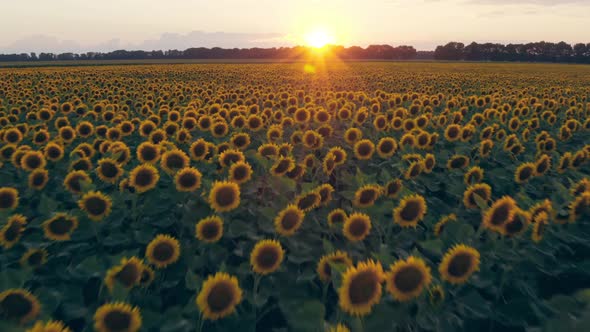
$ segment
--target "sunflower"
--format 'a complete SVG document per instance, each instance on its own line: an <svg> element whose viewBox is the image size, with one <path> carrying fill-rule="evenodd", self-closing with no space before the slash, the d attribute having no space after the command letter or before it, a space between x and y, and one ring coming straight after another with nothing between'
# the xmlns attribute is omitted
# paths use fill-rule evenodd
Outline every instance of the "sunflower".
<svg viewBox="0 0 590 332"><path fill-rule="evenodd" d="M168 235L159 234L148 244L145 255L148 261L152 264L158 268L163 268L169 265L175 263L179 259L180 253L180 245L178 240Z"/></svg>
<svg viewBox="0 0 590 332"><path fill-rule="evenodd" d="M371 221L369 216L365 214L361 213L353 213L348 216L344 222L343 227L343 234L349 241L354 242L362 241L369 234L372 227Z"/></svg>
<svg viewBox="0 0 590 332"><path fill-rule="evenodd" d="M386 159L392 157L395 153L398 147L397 144L396 140L392 137L385 137L380 139L377 145L377 152L380 157Z"/></svg>
<svg viewBox="0 0 590 332"><path fill-rule="evenodd" d="M396 300L404 302L419 296L423 291L425 287L428 287L432 280L430 269L422 259L410 255L406 260L399 260L390 266L390 271L386 273L386 289Z"/></svg>
<svg viewBox="0 0 590 332"><path fill-rule="evenodd" d="M429 290L429 301L431 305L436 306L440 305L443 301L444 302L445 297L445 293L444 290L441 285L436 285Z"/></svg>
<svg viewBox="0 0 590 332"><path fill-rule="evenodd" d="M45 159L49 160L54 162L62 159L64 155L64 150L62 146L55 142L49 142L44 148L44 155Z"/></svg>
<svg viewBox="0 0 590 332"><path fill-rule="evenodd" d="M335 325L337 326L332 326L328 328L326 332L350 332L350 329L345 326L346 325L340 324Z"/></svg>
<svg viewBox="0 0 590 332"><path fill-rule="evenodd" d="M451 142L452 142L456 141L460 139L461 127L457 124L450 124L450 125L446 127L444 135L447 140Z"/></svg>
<svg viewBox="0 0 590 332"><path fill-rule="evenodd" d="M332 195L335 190L334 190L333 186L327 183L321 185L317 187L315 191L320 195L320 200L319 205L324 206L328 205L329 203L332 199Z"/></svg>
<svg viewBox="0 0 590 332"><path fill-rule="evenodd" d="M230 141L234 148L242 150L244 150L250 145L251 141L250 137L251 136L246 133L235 133L230 139Z"/></svg>
<svg viewBox="0 0 590 332"><path fill-rule="evenodd" d="M334 170L336 166L336 161L335 163L336 158L335 156L329 153L325 156L325 157L322 163L322 168L323 172L327 175L331 175Z"/></svg>
<svg viewBox="0 0 590 332"><path fill-rule="evenodd" d="M233 182L223 181L216 181L213 185L210 191L209 198L209 203L212 209L213 209L217 212L224 212L233 210L240 205L240 190L239 185Z"/></svg>
<svg viewBox="0 0 590 332"><path fill-rule="evenodd" d="M382 188L377 185L365 185L357 190L355 193L353 202L353 206L363 208L372 206L375 202L380 196L382 192Z"/></svg>
<svg viewBox="0 0 590 332"><path fill-rule="evenodd" d="M320 279L324 282L329 282L332 277L332 270L331 265L342 265L347 268L353 266L353 262L349 255L345 252L341 251L337 251L330 254L322 256L319 261L317 265L316 271Z"/></svg>
<svg viewBox="0 0 590 332"><path fill-rule="evenodd" d="M26 152L21 159L21 168L27 171L32 171L36 169L43 168L46 166L46 160L42 152L38 151L31 151Z"/></svg>
<svg viewBox="0 0 590 332"><path fill-rule="evenodd" d="M293 158L291 157L279 157L271 167L270 169L270 173L275 176L281 176L292 170L295 166L295 162Z"/></svg>
<svg viewBox="0 0 590 332"><path fill-rule="evenodd" d="M476 197L478 197L483 203L487 204L491 199L492 192L491 188L492 187L485 183L476 183L476 184L469 186L465 191L463 195L463 202L465 206L469 209L478 209L479 207Z"/></svg>
<svg viewBox="0 0 590 332"><path fill-rule="evenodd" d="M443 280L453 284L460 284L465 283L472 274L479 269L480 261L480 253L474 248L462 244L455 246L446 252L439 266L439 272Z"/></svg>
<svg viewBox="0 0 590 332"><path fill-rule="evenodd" d="M514 177L516 182L517 183L521 184L526 182L532 178L535 174L535 164L531 162L526 162L528 163L523 163L517 167Z"/></svg>
<svg viewBox="0 0 590 332"><path fill-rule="evenodd" d="M19 261L22 267L37 268L46 263L47 259L47 252L45 249L31 248L24 253Z"/></svg>
<svg viewBox="0 0 590 332"><path fill-rule="evenodd" d="M344 136L345 141L350 145L353 145L362 138L362 132L360 129L356 128L350 128L345 131Z"/></svg>
<svg viewBox="0 0 590 332"><path fill-rule="evenodd" d="M588 214L590 207L590 192L587 191L576 197L569 207L569 223L574 223L577 219L578 221L582 215Z"/></svg>
<svg viewBox="0 0 590 332"><path fill-rule="evenodd" d="M210 243L214 243L220 240L223 234L223 220L218 216L211 216L200 220L196 225L195 232L196 238L203 242Z"/></svg>
<svg viewBox="0 0 590 332"><path fill-rule="evenodd" d="M583 179L576 183L570 188L570 192L572 196L576 197L586 192L590 192L590 178L583 178Z"/></svg>
<svg viewBox="0 0 590 332"><path fill-rule="evenodd" d="M151 284L155 277L155 273L152 268L146 265L143 265L143 269L141 273L141 276L139 284L142 287L147 287Z"/></svg>
<svg viewBox="0 0 590 332"><path fill-rule="evenodd" d="M44 323L41 321L37 321L34 325L34 326L29 329L26 330L26 332L72 332L72 330L65 326L62 322L50 320Z"/></svg>
<svg viewBox="0 0 590 332"><path fill-rule="evenodd" d="M349 314L356 316L365 316L371 312L373 306L379 303L382 293L382 286L381 284L385 277L382 267L380 263L371 260L364 262L360 262L355 266L351 266L343 273L341 286L338 290L339 301L339 305L341 309Z"/></svg>
<svg viewBox="0 0 590 332"><path fill-rule="evenodd" d="M356 158L360 160L367 160L371 159L372 156L375 151L375 146L372 141L371 141L367 139L361 139L354 144L354 153Z"/></svg>
<svg viewBox="0 0 590 332"><path fill-rule="evenodd" d="M180 170L175 174L174 178L174 182L177 190L181 192L192 192L198 189L201 185L201 180L202 176L201 172L197 169L193 167L187 167Z"/></svg>
<svg viewBox="0 0 590 332"><path fill-rule="evenodd" d="M295 200L295 203L298 207L299 208L305 212L308 212L317 207L318 207L321 201L321 197L320 193L316 190L303 194L299 195Z"/></svg>
<svg viewBox="0 0 590 332"><path fill-rule="evenodd" d="M58 241L65 241L69 240L72 233L77 229L78 225L78 220L77 218L64 213L57 213L51 218L42 223L43 228L45 237L51 240Z"/></svg>
<svg viewBox="0 0 590 332"><path fill-rule="evenodd" d="M394 218L394 222L402 227L416 227L419 221L423 219L427 211L427 207L426 202L423 196L417 195L411 195L404 198L400 203L393 211Z"/></svg>
<svg viewBox="0 0 590 332"><path fill-rule="evenodd" d="M250 263L254 272L263 275L271 273L277 270L282 262L284 257L284 250L279 242L275 240L262 240L257 242L252 251L250 257Z"/></svg>
<svg viewBox="0 0 590 332"><path fill-rule="evenodd" d="M300 227L303 222L305 215L305 213L294 204L290 204L278 214L274 221L275 228L276 232L284 236L293 236Z"/></svg>
<svg viewBox="0 0 590 332"><path fill-rule="evenodd" d="M136 148L136 154L137 160L143 163L156 163L160 158L161 148L157 145L147 141L142 143Z"/></svg>
<svg viewBox="0 0 590 332"><path fill-rule="evenodd" d="M21 324L25 324L35 318L40 312L41 305L36 296L35 296L25 289L18 288L16 289L9 289L0 293L0 316L5 319L12 321L16 321Z"/></svg>
<svg viewBox="0 0 590 332"><path fill-rule="evenodd" d="M521 210L522 209L517 209L512 220L508 222L504 225L504 233L508 236L517 236L523 233L528 227L531 221L531 216L529 212Z"/></svg>
<svg viewBox="0 0 590 332"><path fill-rule="evenodd" d="M113 184L118 181L116 180L123 174L123 170L116 160L109 158L103 158L98 161L98 165L96 169L98 176L102 181Z"/></svg>
<svg viewBox="0 0 590 332"><path fill-rule="evenodd" d="M253 172L252 168L248 162L242 161L234 163L230 166L229 173L229 180L238 184L242 184L247 182L251 179Z"/></svg>
<svg viewBox="0 0 590 332"><path fill-rule="evenodd" d="M159 171L151 164L147 163L135 167L130 173L129 178L129 186L133 187L137 193L142 193L150 190L155 188L160 178Z"/></svg>
<svg viewBox="0 0 590 332"><path fill-rule="evenodd" d="M202 160L204 160L209 153L209 143L203 139L201 138L194 142L193 142L189 148L190 155L192 159L197 161Z"/></svg>
<svg viewBox="0 0 590 332"><path fill-rule="evenodd" d="M239 286L237 278L226 273L219 272L214 275L210 275L203 284L196 300L197 305L204 318L211 320L216 320L227 316L233 313L236 307L242 300L242 291Z"/></svg>
<svg viewBox="0 0 590 332"><path fill-rule="evenodd" d="M88 185L92 183L90 176L86 172L81 170L76 170L78 171L73 171L69 172L64 180L64 185L67 190L75 194L81 194L85 185Z"/></svg>
<svg viewBox="0 0 590 332"><path fill-rule="evenodd" d="M331 227L337 224L341 224L345 222L345 221L348 217L346 213L343 209L338 208L333 210L328 214L327 219L328 225Z"/></svg>
<svg viewBox="0 0 590 332"><path fill-rule="evenodd" d="M482 141L481 142L479 148L479 155L484 158L489 156L491 153L492 149L494 145L493 141L490 139L486 139Z"/></svg>
<svg viewBox="0 0 590 332"><path fill-rule="evenodd" d="M542 239L546 230L549 225L549 217L547 213L545 212L540 212L534 217L533 218L533 222L532 239L535 243L539 243Z"/></svg>
<svg viewBox="0 0 590 332"><path fill-rule="evenodd" d="M100 306L96 311L93 318L94 320L94 329L99 332L119 332L123 331L128 332L135 332L139 330L142 324L142 320L140 312L138 308L122 302L112 302Z"/></svg>
<svg viewBox="0 0 590 332"><path fill-rule="evenodd" d="M477 166L473 166L475 167L472 167L465 173L464 178L464 183L469 186L470 185L482 182L484 175L484 170Z"/></svg>
<svg viewBox="0 0 590 332"><path fill-rule="evenodd" d="M403 184L401 180L399 179L394 179L386 184L384 190L386 196L390 198L397 198L397 197L403 188Z"/></svg>
<svg viewBox="0 0 590 332"><path fill-rule="evenodd" d="M429 153L425 155L422 163L423 168L423 172L428 174L432 172L436 164L436 160L434 155Z"/></svg>
<svg viewBox="0 0 590 332"><path fill-rule="evenodd" d="M219 162L221 166L222 167L226 167L231 165L236 162L245 161L245 157L243 153L239 150L235 149L228 149L224 151L219 155Z"/></svg>
<svg viewBox="0 0 590 332"><path fill-rule="evenodd" d="M173 149L163 153L160 163L161 168L166 172L170 174L173 174L179 170L189 166L189 157L181 150L177 149Z"/></svg>
<svg viewBox="0 0 590 332"><path fill-rule="evenodd" d="M92 163L89 158L84 157L75 160L71 162L69 169L70 170L76 170L89 171L93 168Z"/></svg>
<svg viewBox="0 0 590 332"><path fill-rule="evenodd" d="M547 199L545 199L545 200L534 205L529 209L529 211L531 215L531 219L534 223L536 216L544 211L546 213L548 218L554 216L554 212L551 200Z"/></svg>
<svg viewBox="0 0 590 332"><path fill-rule="evenodd" d="M122 258L119 264L109 269L103 281L111 293L115 286L115 281L121 285L126 289L130 289L137 285L139 285L144 266L141 260L136 257Z"/></svg>
<svg viewBox="0 0 590 332"><path fill-rule="evenodd" d="M335 159L334 160L335 164L337 165L341 165L345 163L347 156L347 154L345 150L340 147L336 146L337 147L332 147L328 152L327 154L333 155Z"/></svg>
<svg viewBox="0 0 590 332"><path fill-rule="evenodd" d="M47 183L49 178L48 174L49 174L47 170L45 169L35 169L29 174L28 179L28 184L29 188L37 190L42 190L45 186Z"/></svg>
<svg viewBox="0 0 590 332"><path fill-rule="evenodd" d="M517 209L517 205L513 198L509 196L505 196L494 202L490 208L484 213L483 220L483 225L484 227L497 232L504 235L505 224L512 220Z"/></svg>
<svg viewBox="0 0 590 332"><path fill-rule="evenodd" d="M87 216L94 221L99 221L110 214L112 206L112 202L111 198L100 192L95 191L91 191L84 194L78 203L79 208L86 212Z"/></svg>
<svg viewBox="0 0 590 332"><path fill-rule="evenodd" d="M413 179L420 175L424 169L424 162L422 161L413 161L415 162L411 162L407 169L404 173L404 177L406 180Z"/></svg>
<svg viewBox="0 0 590 332"><path fill-rule="evenodd" d="M0 230L0 243L5 249L9 249L17 243L25 229L26 223L27 225L26 217L20 214L16 214L9 217L6 223Z"/></svg>
<svg viewBox="0 0 590 332"><path fill-rule="evenodd" d="M448 160L447 164L447 168L451 170L456 169L460 169L464 168L468 166L470 161L468 157L463 155L454 155Z"/></svg>
<svg viewBox="0 0 590 332"><path fill-rule="evenodd" d="M456 215L454 213L447 215L441 217L438 222L434 225L434 233L437 237L441 235L445 227L448 223L452 221L456 221L457 219Z"/></svg>

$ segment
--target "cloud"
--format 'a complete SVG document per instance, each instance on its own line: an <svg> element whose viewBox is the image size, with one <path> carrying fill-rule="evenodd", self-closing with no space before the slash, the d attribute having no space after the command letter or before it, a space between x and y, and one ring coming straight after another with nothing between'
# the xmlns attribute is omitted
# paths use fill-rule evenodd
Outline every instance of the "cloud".
<svg viewBox="0 0 590 332"><path fill-rule="evenodd" d="M145 40L140 42L126 42L116 38L95 44L87 44L70 40L62 40L54 36L39 34L29 36L0 47L0 53L9 53L48 52L57 53L70 52L79 53L93 51L107 52L120 49L135 50L164 50L175 49L182 50L193 47L204 47L241 48L287 46L293 44L284 35L276 33L237 33L193 31L185 34L173 33L164 33L157 38Z"/></svg>

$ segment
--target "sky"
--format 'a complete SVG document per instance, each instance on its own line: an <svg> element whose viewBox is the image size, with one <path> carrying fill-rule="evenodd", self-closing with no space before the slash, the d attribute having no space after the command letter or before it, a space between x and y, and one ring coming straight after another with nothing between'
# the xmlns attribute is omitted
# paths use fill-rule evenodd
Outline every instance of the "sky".
<svg viewBox="0 0 590 332"><path fill-rule="evenodd" d="M496 42L565 41L569 43L590 42L590 0L341 0L56 0L1 0L0 13L0 53L110 51L118 49L162 50L195 47L278 47L304 44L306 35L321 30L332 36L335 44L366 46L371 44L412 45L419 50L431 50L450 41L471 42Z"/></svg>

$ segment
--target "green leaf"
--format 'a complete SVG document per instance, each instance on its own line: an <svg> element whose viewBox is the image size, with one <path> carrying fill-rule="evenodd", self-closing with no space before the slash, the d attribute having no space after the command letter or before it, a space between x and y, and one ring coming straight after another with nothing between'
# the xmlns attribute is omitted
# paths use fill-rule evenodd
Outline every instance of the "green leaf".
<svg viewBox="0 0 590 332"><path fill-rule="evenodd" d="M288 322L290 327L295 331L317 331L322 330L325 312L325 308L323 304L316 300L309 301L299 300L281 299L279 305L281 310Z"/></svg>

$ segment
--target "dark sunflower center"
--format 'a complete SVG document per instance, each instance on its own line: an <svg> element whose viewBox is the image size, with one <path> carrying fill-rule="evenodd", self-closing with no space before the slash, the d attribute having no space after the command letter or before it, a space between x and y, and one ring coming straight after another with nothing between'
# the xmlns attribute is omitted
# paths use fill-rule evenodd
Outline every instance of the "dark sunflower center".
<svg viewBox="0 0 590 332"><path fill-rule="evenodd" d="M45 175L41 173L40 173L33 175L32 182L33 186L41 186L45 181Z"/></svg>
<svg viewBox="0 0 590 332"><path fill-rule="evenodd" d="M430 158L426 159L425 158L424 164L427 169L432 169L434 166L434 159Z"/></svg>
<svg viewBox="0 0 590 332"><path fill-rule="evenodd" d="M73 176L68 183L69 187L74 191L78 192L81 191L81 183L80 183L84 178L80 176Z"/></svg>
<svg viewBox="0 0 590 332"><path fill-rule="evenodd" d="M402 210L400 215L404 221L413 221L418 218L419 215L421 211L421 206L420 202L416 201L407 201L406 204Z"/></svg>
<svg viewBox="0 0 590 332"><path fill-rule="evenodd" d="M520 172L519 177L521 180L525 180L529 178L532 174L532 168L528 167L524 167Z"/></svg>
<svg viewBox="0 0 590 332"><path fill-rule="evenodd" d="M281 221L281 223L284 229L289 230L293 229L297 224L299 221L299 216L296 212L292 211L288 211L283 217Z"/></svg>
<svg viewBox="0 0 590 332"><path fill-rule="evenodd" d="M514 220L506 224L506 228L505 229L508 234L515 234L519 232L523 229L524 225L523 221L519 218L514 218Z"/></svg>
<svg viewBox="0 0 590 332"><path fill-rule="evenodd" d="M451 276L456 277L463 277L467 273L468 273L471 268L473 263L472 258L469 254L465 253L460 253L453 256L450 261L448 267L448 272Z"/></svg>
<svg viewBox="0 0 590 332"><path fill-rule="evenodd" d="M238 181L246 178L247 174L247 167L235 167L234 170L233 175L234 179L238 180Z"/></svg>
<svg viewBox="0 0 590 332"><path fill-rule="evenodd" d="M392 151L393 149L393 144L389 141L384 141L380 146L381 152L386 153L388 153Z"/></svg>
<svg viewBox="0 0 590 332"><path fill-rule="evenodd" d="M489 198L485 189L481 188L477 188L473 190L469 196L469 200L470 204L475 206L477 203L475 200L475 195L479 196L482 200L487 201Z"/></svg>
<svg viewBox="0 0 590 332"><path fill-rule="evenodd" d="M336 213L332 215L331 218L332 223L339 223L344 222L345 217L344 216L342 213Z"/></svg>
<svg viewBox="0 0 590 332"><path fill-rule="evenodd" d="M394 277L394 283L397 289L404 293L411 292L415 290L420 286L422 282L424 277L422 271L414 266L408 266L403 268L396 273Z"/></svg>
<svg viewBox="0 0 590 332"><path fill-rule="evenodd" d="M157 155L157 150L151 147L144 147L140 152L143 159L147 161L151 161L155 159Z"/></svg>
<svg viewBox="0 0 590 332"><path fill-rule="evenodd" d="M370 145L368 144L361 144L360 146L359 144L358 151L359 155L364 156L368 156L372 151L372 149Z"/></svg>
<svg viewBox="0 0 590 332"><path fill-rule="evenodd" d="M128 263L116 274L116 279L120 282L126 287L132 287L137 281L140 276L140 272L141 272L138 268L138 266L134 264Z"/></svg>
<svg viewBox="0 0 590 332"><path fill-rule="evenodd" d="M210 309L214 312L221 312L227 309L231 305L233 301L235 296L234 291L231 284L225 282L221 282L213 286L207 298L207 302Z"/></svg>
<svg viewBox="0 0 590 332"><path fill-rule="evenodd" d="M229 186L224 186L219 189L216 193L215 197L218 204L223 207L228 206L229 206L235 202L236 198L236 194L234 188Z"/></svg>
<svg viewBox="0 0 590 332"><path fill-rule="evenodd" d="M379 283L377 277L373 271L363 271L354 276L350 282L349 291L350 300L353 305L359 305L368 303L376 294L378 289Z"/></svg>
<svg viewBox="0 0 590 332"><path fill-rule="evenodd" d="M101 164L101 172L103 175L104 176L108 178L113 178L117 176L118 174L118 169L115 164L108 162L106 162Z"/></svg>
<svg viewBox="0 0 590 332"><path fill-rule="evenodd" d="M178 154L171 154L167 157L166 162L166 166L171 169L179 169L185 166L184 163L185 165L184 159Z"/></svg>
<svg viewBox="0 0 590 332"><path fill-rule="evenodd" d="M256 258L257 265L264 269L268 269L273 267L275 265L279 258L279 253L277 248L273 247L263 247L259 252Z"/></svg>
<svg viewBox="0 0 590 332"><path fill-rule="evenodd" d="M13 222L4 233L4 237L8 242L12 242L13 241L17 238L21 231L21 227L18 223L14 222Z"/></svg>
<svg viewBox="0 0 590 332"><path fill-rule="evenodd" d="M130 327L131 321L131 315L128 313L116 310L107 313L104 318L104 323L109 331L126 331Z"/></svg>
<svg viewBox="0 0 590 332"><path fill-rule="evenodd" d="M14 205L15 201L16 198L14 194L10 192L1 192L0 195L0 208L5 209L10 207Z"/></svg>
<svg viewBox="0 0 590 332"><path fill-rule="evenodd" d="M172 245L168 243L160 243L155 246L153 253L154 258L158 261L163 262L167 261L172 257L174 253L174 249Z"/></svg>
<svg viewBox="0 0 590 332"><path fill-rule="evenodd" d="M494 209L492 213L491 220L491 224L496 225L496 226L504 224L507 220L509 216L510 212L510 205L506 203L502 204Z"/></svg>
<svg viewBox="0 0 590 332"><path fill-rule="evenodd" d="M201 156L205 154L206 152L206 146L203 144L196 144L193 148L193 154L196 156Z"/></svg>
<svg viewBox="0 0 590 332"><path fill-rule="evenodd" d="M360 218L356 218L351 221L349 226L349 230L352 235L356 237L359 237L365 234L368 228L368 226L365 220Z"/></svg>
<svg viewBox="0 0 590 332"><path fill-rule="evenodd" d="M86 200L85 205L87 211L92 215L100 215L105 212L105 211L107 207L107 203L103 198L99 197L91 197Z"/></svg>
<svg viewBox="0 0 590 332"><path fill-rule="evenodd" d="M43 252L39 250L33 253L29 256L27 260L29 265L32 266L37 266L41 265L43 258Z"/></svg>
<svg viewBox="0 0 590 332"><path fill-rule="evenodd" d="M33 304L26 298L23 295L16 293L12 294L8 294L0 304L1 311L2 315L12 319L19 319L24 316L30 313L33 308Z"/></svg>
<svg viewBox="0 0 590 332"><path fill-rule="evenodd" d="M309 194L305 196L298 202L298 207L303 210L305 210L312 207L316 202L317 197L313 194Z"/></svg>
<svg viewBox="0 0 590 332"><path fill-rule="evenodd" d="M215 222L206 222L201 229L201 233L204 239L213 239L217 237L219 233L220 229L219 225Z"/></svg>
<svg viewBox="0 0 590 332"><path fill-rule="evenodd" d="M139 186L141 187L151 185L154 179L154 176L151 170L145 169L143 169L138 172L137 173L135 177L135 183Z"/></svg>
<svg viewBox="0 0 590 332"><path fill-rule="evenodd" d="M399 184L396 182L392 182L394 183L390 183L387 187L387 191L388 195L393 195L397 194L400 188Z"/></svg>
<svg viewBox="0 0 590 332"><path fill-rule="evenodd" d="M360 195L359 202L362 204L369 204L375 201L376 197L377 194L375 190L371 189L366 189L368 190L363 190Z"/></svg>
<svg viewBox="0 0 590 332"><path fill-rule="evenodd" d="M59 217L51 222L48 227L51 233L59 235L67 234L70 230L72 228L73 224L72 220L68 219L64 217Z"/></svg>
<svg viewBox="0 0 590 332"><path fill-rule="evenodd" d="M183 173L179 178L179 183L182 187L186 188L190 188L196 185L197 181L197 177L192 173Z"/></svg>
<svg viewBox="0 0 590 332"><path fill-rule="evenodd" d="M465 159L463 158L454 158L451 162L451 168L459 168L463 167L464 163L465 163Z"/></svg>
<svg viewBox="0 0 590 332"><path fill-rule="evenodd" d="M28 156L25 161L26 165L30 168L34 169L38 168L41 164L41 161L39 157L37 156Z"/></svg>

